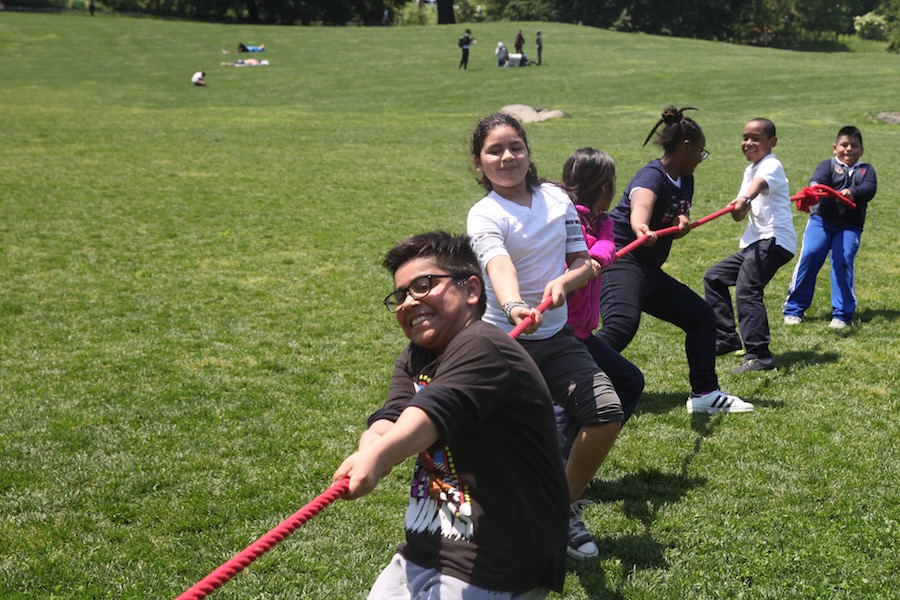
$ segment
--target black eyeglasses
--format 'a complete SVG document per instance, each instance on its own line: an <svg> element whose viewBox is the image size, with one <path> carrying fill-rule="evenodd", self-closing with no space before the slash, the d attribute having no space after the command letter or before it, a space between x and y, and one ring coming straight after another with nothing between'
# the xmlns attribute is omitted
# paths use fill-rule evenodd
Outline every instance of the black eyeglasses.
<svg viewBox="0 0 900 600"><path fill-rule="evenodd" d="M704 161L708 158L710 153L705 148L701 148L700 151L700 162Z"/></svg>
<svg viewBox="0 0 900 600"><path fill-rule="evenodd" d="M466 279L469 275L455 274L437 274L439 275L428 274L417 278L407 287L398 289L389 294L383 301L388 310L392 313L396 313L405 301L408 294L417 300L423 298L429 294L433 285L432 280L437 279L448 278L461 280Z"/></svg>

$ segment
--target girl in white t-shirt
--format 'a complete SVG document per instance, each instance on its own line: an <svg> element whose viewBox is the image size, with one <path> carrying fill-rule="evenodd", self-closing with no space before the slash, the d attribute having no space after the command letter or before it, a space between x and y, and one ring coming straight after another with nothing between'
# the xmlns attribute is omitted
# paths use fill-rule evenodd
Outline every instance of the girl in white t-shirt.
<svg viewBox="0 0 900 600"><path fill-rule="evenodd" d="M484 118L477 125L470 140L474 165L480 174L479 182L488 194L471 208L468 217L468 232L480 264L486 275L487 309L483 319L509 332L530 314L535 321L519 339L542 372L555 402L584 423L572 447L566 467L571 502L568 553L575 559L596 557L600 552L582 520L582 495L614 443L623 419L622 404L612 384L567 324L566 295L597 276L590 259L575 206L561 187L539 178L532 162L525 130L515 118L505 114L495 114ZM545 315L533 309L546 298L553 298L552 307Z"/></svg>

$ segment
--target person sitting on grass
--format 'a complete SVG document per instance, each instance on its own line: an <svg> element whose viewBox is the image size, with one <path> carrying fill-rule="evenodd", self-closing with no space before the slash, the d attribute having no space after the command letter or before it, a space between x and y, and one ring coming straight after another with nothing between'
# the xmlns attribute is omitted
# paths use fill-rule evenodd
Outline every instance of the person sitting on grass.
<svg viewBox="0 0 900 600"><path fill-rule="evenodd" d="M764 298L764 288L782 266L791 260L796 252L797 236L794 228L788 180L780 162L772 151L777 143L775 124L770 119L756 118L745 124L740 149L751 164L746 167L738 195L731 203L735 208L731 215L736 222L749 215L748 224L739 243L740 251L711 267L704 276L705 299L716 315L716 354L721 355L746 348L745 360L732 373L775 369L775 363L769 347L770 333ZM735 286L735 301L741 334L736 331L731 295L728 289Z"/></svg>
<svg viewBox="0 0 900 600"><path fill-rule="evenodd" d="M851 325L857 305L856 299L854 261L859 248L868 203L874 198L877 190L877 180L875 170L871 164L859 162L864 153L861 131L852 125L840 129L833 147L834 156L819 163L809 184L826 184L855 204L855 208L834 198L824 198L810 209L810 216L804 233L800 256L796 265L783 312L785 325L795 325L801 322L813 299L816 278L829 252L831 252L831 289L832 319L828 327L841 330Z"/></svg>
<svg viewBox="0 0 900 600"><path fill-rule="evenodd" d="M497 66L501 67L505 66L509 59L509 54L503 42L499 41L497 46L495 50L497 57Z"/></svg>
<svg viewBox="0 0 900 600"><path fill-rule="evenodd" d="M356 452L345 459L333 475L335 483L349 477L348 500L369 494L394 465L411 456L417 456L406 515L406 540L372 586L368 599L439 597L443 600L474 598L541 599L564 588L568 503L567 483L557 447L550 393L535 363L517 342L497 327L481 320L486 306L485 282L468 238L440 232L416 235L390 249L382 263L393 275L395 289L383 300L410 342L396 360L386 403L371 415Z"/></svg>
<svg viewBox="0 0 900 600"><path fill-rule="evenodd" d="M205 77L205 72L203 71L193 73L191 80L194 86L206 86Z"/></svg>

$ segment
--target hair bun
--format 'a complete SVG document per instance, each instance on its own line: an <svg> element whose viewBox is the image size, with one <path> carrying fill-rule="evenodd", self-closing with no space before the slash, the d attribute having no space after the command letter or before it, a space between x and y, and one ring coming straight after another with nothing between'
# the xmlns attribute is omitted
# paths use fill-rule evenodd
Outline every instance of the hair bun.
<svg viewBox="0 0 900 600"><path fill-rule="evenodd" d="M661 116L662 122L668 125L672 124L677 123L681 120L682 116L682 111L678 109L673 105L669 105L663 112Z"/></svg>

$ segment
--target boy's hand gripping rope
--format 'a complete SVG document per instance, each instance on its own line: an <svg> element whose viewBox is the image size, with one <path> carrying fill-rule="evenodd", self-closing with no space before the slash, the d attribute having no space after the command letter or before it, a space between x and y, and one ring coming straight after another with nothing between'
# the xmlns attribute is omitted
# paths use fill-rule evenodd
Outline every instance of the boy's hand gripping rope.
<svg viewBox="0 0 900 600"><path fill-rule="evenodd" d="M292 533L303 524L337 499L347 493L349 486L349 477L334 484L319 496L273 529L176 598L176 600L202 600L224 584L258 558ZM690 224L691 229L734 210L734 205L729 205ZM616 252L614 260L619 259L647 241L650 236L644 235ZM533 323L534 319L530 314L518 324L508 335L515 340ZM541 313L545 312L553 303L552 297L547 297L534 309ZM664 237L678 232L678 226L656 230L657 237Z"/></svg>
<svg viewBox="0 0 900 600"><path fill-rule="evenodd" d="M828 186L823 184L814 184L803 188L796 194L789 199L796 204L796 209L809 213L810 207L815 205L825 198L833 198L843 203L852 209L856 209L856 204L850 199L844 196L839 192Z"/></svg>
<svg viewBox="0 0 900 600"><path fill-rule="evenodd" d="M290 517L264 535L233 558L226 562L188 590L178 596L176 600L201 600L216 590L268 550L288 536L296 529L337 499L347 493L349 485L349 477L335 483L324 492Z"/></svg>

